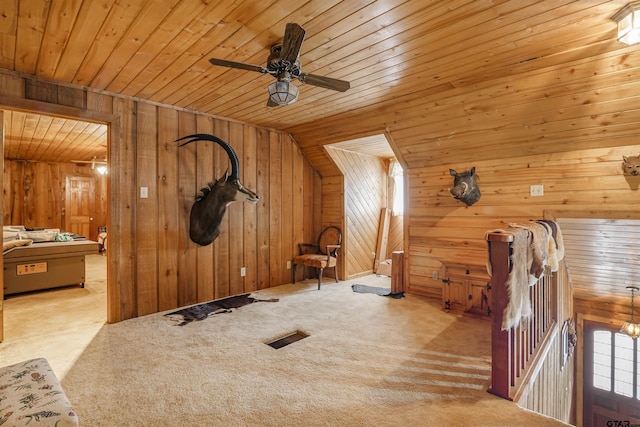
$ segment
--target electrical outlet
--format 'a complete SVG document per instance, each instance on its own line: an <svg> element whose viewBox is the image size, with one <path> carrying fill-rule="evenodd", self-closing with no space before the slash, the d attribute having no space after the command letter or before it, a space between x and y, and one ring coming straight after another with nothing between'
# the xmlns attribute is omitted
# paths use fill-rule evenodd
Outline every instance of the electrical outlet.
<svg viewBox="0 0 640 427"><path fill-rule="evenodd" d="M289 259L286 264L286 268L289 269L291 269L291 262Z"/></svg>
<svg viewBox="0 0 640 427"><path fill-rule="evenodd" d="M434 280L438 280L438 273L437 271L433 271L432 274L432 279Z"/></svg>
<svg viewBox="0 0 640 427"><path fill-rule="evenodd" d="M543 196L544 194L544 186L542 185L531 185L530 188L530 196L536 197L539 196Z"/></svg>
<svg viewBox="0 0 640 427"><path fill-rule="evenodd" d="M246 275L246 269L245 267L241 267L240 271L240 275L241 277L245 277Z"/></svg>
<svg viewBox="0 0 640 427"><path fill-rule="evenodd" d="M148 198L148 187L140 187L140 198Z"/></svg>

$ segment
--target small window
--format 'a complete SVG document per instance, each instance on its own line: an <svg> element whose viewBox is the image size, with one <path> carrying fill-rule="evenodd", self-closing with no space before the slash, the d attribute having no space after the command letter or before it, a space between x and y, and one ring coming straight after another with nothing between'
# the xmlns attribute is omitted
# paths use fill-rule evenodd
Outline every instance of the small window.
<svg viewBox="0 0 640 427"><path fill-rule="evenodd" d="M593 382L594 387L607 391L611 391L611 332L607 331L594 331L594 362L593 371L594 375Z"/></svg>
<svg viewBox="0 0 640 427"><path fill-rule="evenodd" d="M389 175L393 180L394 184L394 188L392 204L392 215L395 216L403 215L404 201L404 174L403 169L399 163L395 160L393 160L390 165Z"/></svg>
<svg viewBox="0 0 640 427"><path fill-rule="evenodd" d="M634 354L634 346L632 338L624 334L616 333L615 338L614 376L614 393L629 397L633 397L634 393L633 386L634 374L633 376Z"/></svg>

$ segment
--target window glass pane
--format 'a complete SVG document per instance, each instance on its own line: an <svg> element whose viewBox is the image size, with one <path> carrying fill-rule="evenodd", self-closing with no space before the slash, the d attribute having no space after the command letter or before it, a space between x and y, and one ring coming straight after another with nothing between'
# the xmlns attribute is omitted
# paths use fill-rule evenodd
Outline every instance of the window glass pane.
<svg viewBox="0 0 640 427"><path fill-rule="evenodd" d="M615 338L614 378L614 392L621 395L631 397L633 396L633 339L627 335L618 333L616 333Z"/></svg>
<svg viewBox="0 0 640 427"><path fill-rule="evenodd" d="M390 175L394 182L394 188L392 204L392 214L395 216L402 215L404 206L404 181L403 170L401 166L397 161L398 160L393 160L390 164Z"/></svg>
<svg viewBox="0 0 640 427"><path fill-rule="evenodd" d="M594 372L593 383L594 387L604 390L609 391L611 390L611 332L607 331L594 331L594 358L593 374Z"/></svg>

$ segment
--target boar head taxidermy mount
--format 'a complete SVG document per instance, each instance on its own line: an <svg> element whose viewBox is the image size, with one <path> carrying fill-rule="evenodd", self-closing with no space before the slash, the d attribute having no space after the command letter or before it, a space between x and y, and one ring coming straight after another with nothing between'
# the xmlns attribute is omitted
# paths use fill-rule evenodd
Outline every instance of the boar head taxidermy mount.
<svg viewBox="0 0 640 427"><path fill-rule="evenodd" d="M472 205L480 199L481 195L476 179L475 171L475 167L461 173L457 173L454 169L449 169L450 175L454 176L454 187L449 189L450 192L454 198L463 202L468 206Z"/></svg>
<svg viewBox="0 0 640 427"><path fill-rule="evenodd" d="M259 196L251 190L243 186L239 178L239 160L233 148L226 142L215 136L207 134L194 134L179 138L176 142L188 140L179 145L183 146L196 141L210 141L219 144L226 152L230 160L232 168L230 175L226 173L214 183L209 183L207 187L201 189L201 194L197 196L191 210L190 219L190 237L193 242L203 246L211 244L220 234L220 225L229 204L233 202L240 201L255 203L259 200Z"/></svg>
<svg viewBox="0 0 640 427"><path fill-rule="evenodd" d="M624 175L631 176L636 176L640 175L640 156L623 156L622 168Z"/></svg>

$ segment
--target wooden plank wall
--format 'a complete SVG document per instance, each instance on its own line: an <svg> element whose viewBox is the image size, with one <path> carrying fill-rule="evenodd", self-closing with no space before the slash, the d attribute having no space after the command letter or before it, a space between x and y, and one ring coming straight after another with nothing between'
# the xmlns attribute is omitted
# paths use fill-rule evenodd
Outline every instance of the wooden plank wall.
<svg viewBox="0 0 640 427"><path fill-rule="evenodd" d="M559 209L576 211L637 209L640 200L624 179L620 166L623 155L637 155L640 150L635 132L640 115L637 105L638 83L628 76L640 62L640 55L625 51L596 53L569 58L565 62L534 70L523 63L508 69L512 75L471 81L458 81L450 88L437 93L417 92L392 108L372 108L293 127L289 129L304 150L314 153L311 162L327 168L327 160L319 157L318 146L378 133L385 132L408 177L409 206L405 218L408 292L440 295L441 285L431 279L432 272L439 269L444 261L451 263L467 262L483 265L485 256L484 233L509 221L517 222L541 217L544 211ZM477 167L483 198L470 208L452 199L448 192L452 179L447 169L463 170L473 166ZM544 184L544 197L529 197L529 185Z"/></svg>
<svg viewBox="0 0 640 427"><path fill-rule="evenodd" d="M338 271L339 279L344 280L347 276L345 259L350 250L349 241L349 231L345 224L345 208L346 204L345 197L345 180L343 175L335 175L331 176L323 176L321 182L321 198L322 202L320 207L322 228L332 225L339 227L342 231L342 246L339 252L338 265ZM333 271L330 269L324 272L326 276L332 277ZM310 242L316 242L321 229L317 234Z"/></svg>
<svg viewBox="0 0 640 427"><path fill-rule="evenodd" d="M31 109L88 119L104 118L113 122L109 155L109 217L108 320L112 322L226 296L288 283L292 280L286 261L292 258L299 239L314 241L324 217L317 214L321 192L325 193L319 176L304 157L293 139L286 133L149 103L106 93L57 85L12 74L0 74L0 90L3 108ZM214 133L231 144L239 155L242 181L262 197L257 205L239 203L230 205L222 225L222 234L211 246L199 247L188 239L189 209L199 188L224 173L229 161L221 148L202 141L179 149L173 140L193 132ZM331 213L339 223L341 217L336 206L329 204L326 219L332 220ZM148 187L149 196L146 200L138 197L140 185ZM342 194L341 180L337 179L335 188ZM240 267L246 267L246 276L240 276Z"/></svg>
<svg viewBox="0 0 640 427"><path fill-rule="evenodd" d="M380 223L380 210L386 206L387 190L387 176L385 163L381 158L332 147L326 147L328 153L341 170L344 176L345 214L346 228L348 239L348 252L342 252L346 261L346 279L374 273L374 258L371 253L375 254Z"/></svg>
<svg viewBox="0 0 640 427"><path fill-rule="evenodd" d="M68 176L94 177L96 181L95 193L96 207L93 224L95 229L88 238L96 240L97 236L97 226L107 225L107 177L96 173L88 164L32 162L20 160L8 160L4 159L4 199L3 224L8 225L23 225L27 227L41 227L65 229L65 183Z"/></svg>
<svg viewBox="0 0 640 427"><path fill-rule="evenodd" d="M544 211L565 210L583 212L608 210L612 212L638 209L640 201L621 173L622 156L640 152L640 144L613 147L578 149L560 153L536 154L496 160L486 160L412 169L408 175L409 211L408 216L409 250L409 292L434 296L440 292L441 284L431 279L432 271L438 270L443 262L461 262L481 266L485 264L486 254L485 232L504 227L507 222L523 222L544 217ZM475 166L482 197L475 205L468 207L452 198L448 191L454 180L449 174L449 167L459 171ZM540 197L529 196L529 185L544 184L544 195Z"/></svg>

